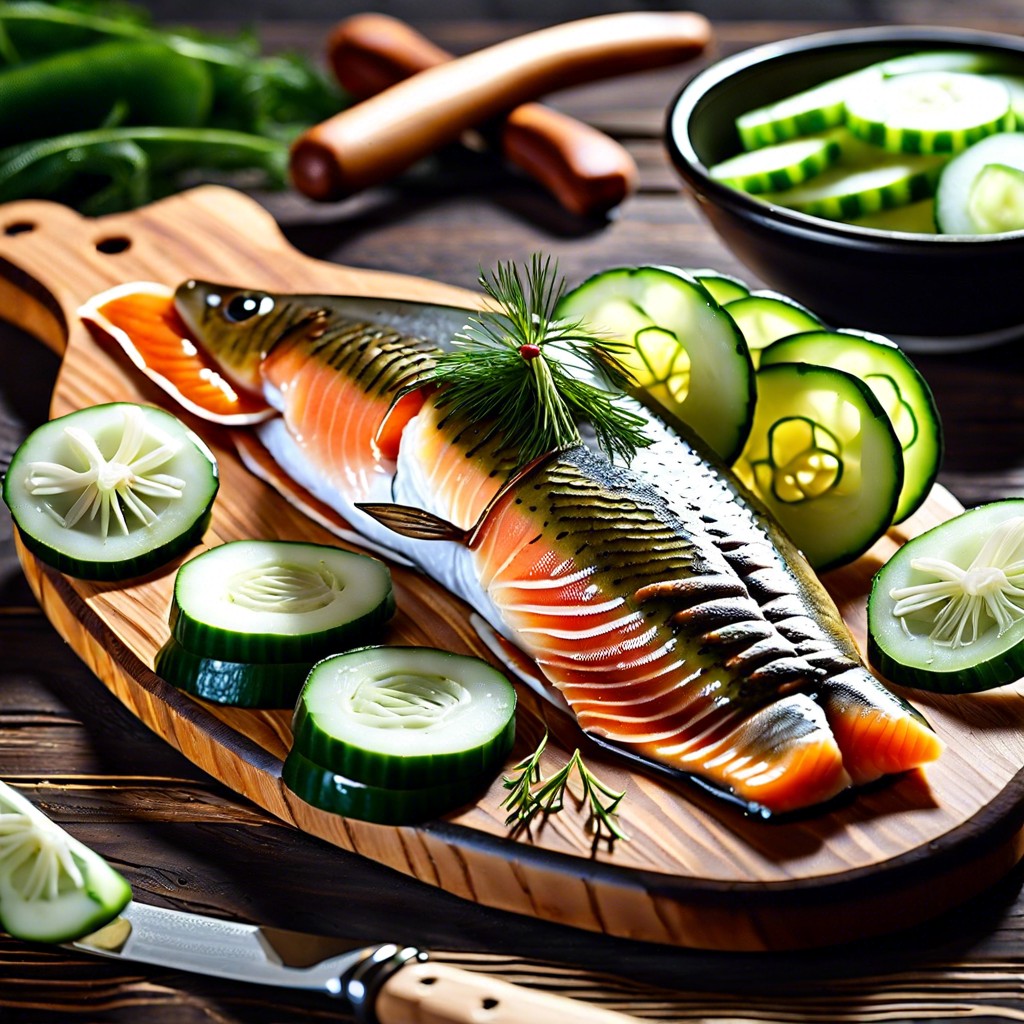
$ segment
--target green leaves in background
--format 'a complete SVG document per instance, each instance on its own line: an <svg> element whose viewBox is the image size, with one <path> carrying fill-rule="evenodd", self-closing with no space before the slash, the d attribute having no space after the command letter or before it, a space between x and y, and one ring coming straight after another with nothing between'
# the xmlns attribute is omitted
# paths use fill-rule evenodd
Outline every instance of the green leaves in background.
<svg viewBox="0 0 1024 1024"><path fill-rule="evenodd" d="M339 111L346 103L343 93L303 57L290 54L263 56L257 39L249 32L227 40L188 29L162 30L151 25L145 12L127 3L44 2L0 2L0 201L29 197L54 198L93 214L135 207L212 175L246 170L246 184L279 187L286 182L288 145L301 130Z"/></svg>

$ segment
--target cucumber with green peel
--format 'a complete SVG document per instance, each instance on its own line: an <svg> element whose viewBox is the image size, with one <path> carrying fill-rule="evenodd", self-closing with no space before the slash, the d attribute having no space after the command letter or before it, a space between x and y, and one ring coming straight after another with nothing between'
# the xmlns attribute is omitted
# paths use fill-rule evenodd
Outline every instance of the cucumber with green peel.
<svg viewBox="0 0 1024 1024"><path fill-rule="evenodd" d="M193 695L215 703L239 707L262 708L292 708L312 667L312 662L289 662L255 663L227 661L195 655L170 638L157 654L154 671L167 682Z"/></svg>
<svg viewBox="0 0 1024 1024"><path fill-rule="evenodd" d="M766 193L760 199L800 212L833 220L848 220L886 209L902 206L932 196L946 158L936 155L888 153L862 142L860 150L849 146L834 166L804 184L780 192Z"/></svg>
<svg viewBox="0 0 1024 1024"><path fill-rule="evenodd" d="M883 61L873 66L886 78L901 75L923 72L952 72L970 74L983 74L997 72L1006 65L1006 60L988 52L971 50L936 50L910 53Z"/></svg>
<svg viewBox="0 0 1024 1024"><path fill-rule="evenodd" d="M284 762L281 776L288 789L305 802L324 811L345 817L386 825L409 825L439 817L475 800L491 780L480 777L463 777L435 785L409 788L398 788L370 785L353 780L316 764L303 754L292 748Z"/></svg>
<svg viewBox="0 0 1024 1024"><path fill-rule="evenodd" d="M1021 181L1015 172L1024 172L1024 132L1010 132L984 139L950 161L941 174L936 194L936 223L941 234L971 235L1018 229L1022 202Z"/></svg>
<svg viewBox="0 0 1024 1024"><path fill-rule="evenodd" d="M596 274L561 299L556 310L557 318L582 321L595 332L631 344L632 348L616 354L643 389L648 390L658 402L672 409L686 425L699 434L725 463L730 463L739 453L749 432L755 396L753 367L745 343L734 322L698 281L670 267L645 266L616 268Z"/></svg>
<svg viewBox="0 0 1024 1024"><path fill-rule="evenodd" d="M746 283L732 275L708 268L681 268L677 272L696 279L709 293L715 301L722 305L735 299L741 298L749 294L750 290ZM673 270L677 268L667 268Z"/></svg>
<svg viewBox="0 0 1024 1024"><path fill-rule="evenodd" d="M892 521L903 484L904 469L901 448L890 421L869 387L856 377L835 368L792 363L764 366L757 373L758 397L753 427L745 451L733 467L744 483L756 493L816 570L824 571L853 561L885 533Z"/></svg>
<svg viewBox="0 0 1024 1024"><path fill-rule="evenodd" d="M742 114L736 120L736 126L743 148L748 151L826 130L844 123L846 115L846 101L850 95L882 76L875 68L867 68L824 82L811 88Z"/></svg>
<svg viewBox="0 0 1024 1024"><path fill-rule="evenodd" d="M1024 674L1024 499L1010 499L975 507L905 543L875 575L868 603L868 654L871 664L892 683L943 693L972 693L1011 683Z"/></svg>
<svg viewBox="0 0 1024 1024"><path fill-rule="evenodd" d="M230 542L204 552L180 566L176 577L170 619L173 638L186 650L203 657L235 662L309 662L363 643L392 616L395 606L389 569L378 559L329 546L291 541L249 540Z"/></svg>
<svg viewBox="0 0 1024 1024"><path fill-rule="evenodd" d="M799 303L781 294L765 290L756 292L728 303L723 307L733 318L740 330L748 347L755 368L759 367L762 351L778 339L792 334L821 330L824 326L820 320Z"/></svg>
<svg viewBox="0 0 1024 1024"><path fill-rule="evenodd" d="M722 184L754 194L790 188L818 175L837 161L841 152L840 143L834 131L803 137L741 153L709 168L709 176Z"/></svg>
<svg viewBox="0 0 1024 1024"><path fill-rule="evenodd" d="M317 765L362 784L399 790L448 785L456 780L485 778L497 773L514 740L515 691L504 675L482 660L430 648L372 646L324 659L313 668L296 704L293 719L294 750Z"/></svg>
<svg viewBox="0 0 1024 1024"><path fill-rule="evenodd" d="M922 154L956 154L991 134L1012 130L1015 124L1008 89L994 78L948 71L918 71L868 82L850 94L846 102L846 127L857 137L891 152Z"/></svg>
<svg viewBox="0 0 1024 1024"><path fill-rule="evenodd" d="M45 563L69 575L90 580L116 581L144 575L166 564L200 542L207 527L219 484L216 458L203 441L171 413L130 403L114 403L86 408L50 421L33 431L15 453L3 482L3 496L26 548Z"/></svg>
<svg viewBox="0 0 1024 1024"><path fill-rule="evenodd" d="M939 471L943 448L941 422L931 389L913 364L895 344L881 336L841 330L796 334L775 342L761 353L761 367L782 363L805 363L836 368L856 376L869 386L888 417L902 448L904 467L904 481L892 522L901 522L919 508L930 492Z"/></svg>
<svg viewBox="0 0 1024 1024"><path fill-rule="evenodd" d="M99 855L68 834L21 794L0 781L0 927L13 937L27 941L54 943L68 942L95 931L116 917L132 898L128 882Z"/></svg>
<svg viewBox="0 0 1024 1024"><path fill-rule="evenodd" d="M1011 108L1015 121L1014 130L1024 130L1024 76L1009 74L992 74L985 76L998 82L1006 88L1009 95Z"/></svg>

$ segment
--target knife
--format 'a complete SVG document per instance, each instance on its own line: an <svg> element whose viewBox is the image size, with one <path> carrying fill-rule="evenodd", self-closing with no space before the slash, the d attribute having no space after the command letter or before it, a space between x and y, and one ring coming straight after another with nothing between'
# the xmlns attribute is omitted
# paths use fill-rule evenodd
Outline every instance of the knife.
<svg viewBox="0 0 1024 1024"><path fill-rule="evenodd" d="M96 932L64 945L68 949L236 981L317 992L341 1001L360 1024L520 1024L525 1021L557 1021L561 1024L624 1024L635 1019L616 1012L429 961L427 952L415 947L384 943L375 945L231 921L132 902L114 920Z"/></svg>

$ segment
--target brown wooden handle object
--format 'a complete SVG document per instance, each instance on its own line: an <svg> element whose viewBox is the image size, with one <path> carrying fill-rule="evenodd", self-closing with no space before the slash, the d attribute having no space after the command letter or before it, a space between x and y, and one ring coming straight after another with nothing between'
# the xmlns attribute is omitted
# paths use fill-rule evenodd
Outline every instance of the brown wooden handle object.
<svg viewBox="0 0 1024 1024"><path fill-rule="evenodd" d="M495 141L504 159L542 185L566 210L581 217L602 214L619 205L635 188L637 169L634 160L622 145L593 127L538 103L526 103L513 110L495 124ZM420 72L455 59L406 23L386 15L367 13L346 18L335 27L328 42L328 56L338 82L352 95L364 100Z"/></svg>
<svg viewBox="0 0 1024 1024"><path fill-rule="evenodd" d="M697 55L710 41L711 30L706 18L690 12L614 14L571 22L521 36L424 71L308 130L293 146L290 172L297 188L312 199L330 201L392 177L437 148L457 139L462 132L548 92L601 78L679 62Z"/></svg>
<svg viewBox="0 0 1024 1024"><path fill-rule="evenodd" d="M444 965L427 962L403 967L390 977L377 995L373 1010L381 1024L522 1024L529 1021L538 1024L635 1024L635 1018L581 1002Z"/></svg>

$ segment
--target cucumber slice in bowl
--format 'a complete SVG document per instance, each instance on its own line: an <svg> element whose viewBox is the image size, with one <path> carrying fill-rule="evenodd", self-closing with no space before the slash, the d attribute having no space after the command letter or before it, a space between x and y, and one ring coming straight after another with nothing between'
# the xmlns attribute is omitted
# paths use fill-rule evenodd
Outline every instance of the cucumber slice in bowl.
<svg viewBox="0 0 1024 1024"><path fill-rule="evenodd" d="M874 81L851 93L846 102L846 126L857 137L892 152L935 154L959 153L981 139L999 132L1012 130L1016 122L1007 88L998 80L973 74L936 70L900 74Z"/></svg>
<svg viewBox="0 0 1024 1024"><path fill-rule="evenodd" d="M3 483L3 496L25 545L40 560L69 575L97 581L115 581L140 576L159 568L198 543L206 530L219 483L216 459L204 442L171 413L125 402L90 407L52 420L33 431L15 453Z"/></svg>
<svg viewBox="0 0 1024 1024"><path fill-rule="evenodd" d="M390 571L376 558L322 545L286 541L250 540L230 542L202 553L181 566L176 577L170 619L173 638L187 650L202 657L235 662L311 662L363 642L395 612Z"/></svg>
<svg viewBox="0 0 1024 1024"><path fill-rule="evenodd" d="M594 332L625 343L624 351L615 353L641 386L695 431L727 465L733 461L741 450L750 430L755 394L753 368L747 348L734 322L698 282L668 267L645 266L617 268L598 273L562 298L556 309L557 318L583 322Z"/></svg>
<svg viewBox="0 0 1024 1024"><path fill-rule="evenodd" d="M868 604L868 654L872 665L892 683L945 693L977 692L1010 683L1024 675L1024 499L1010 499L976 507L910 540L897 551L875 576Z"/></svg>
<svg viewBox="0 0 1024 1024"><path fill-rule="evenodd" d="M901 449L890 422L870 388L859 379L838 369L799 363L782 363L763 367L758 373L758 400L753 428L746 448L734 468L740 477L760 498L816 570L823 571L848 563L868 549L890 526L902 487L904 473Z"/></svg>
<svg viewBox="0 0 1024 1024"><path fill-rule="evenodd" d="M858 377L870 387L887 415L900 442L904 461L904 480L893 522L902 522L926 500L939 471L943 448L941 422L931 389L912 363L894 343L880 336L841 330L835 332L821 331L798 334L776 341L761 353L761 366L798 362L834 367Z"/></svg>
<svg viewBox="0 0 1024 1024"><path fill-rule="evenodd" d="M96 930L115 918L130 900L132 893L127 881L101 857L59 827L16 790L0 781L0 926L12 936L23 940L54 943L71 941Z"/></svg>
<svg viewBox="0 0 1024 1024"><path fill-rule="evenodd" d="M831 133L822 133L738 154L709 168L709 176L725 185L754 194L793 187L822 172L840 157L840 143Z"/></svg>
<svg viewBox="0 0 1024 1024"><path fill-rule="evenodd" d="M974 235L996 230L1006 230L1004 201L1011 197L1013 209L1018 209L1021 199L1018 186L1006 191L1004 174L997 174L986 183L983 179L984 171L992 165L1024 171L1024 132L1010 132L985 139L954 158L942 171L936 193L936 223L941 234ZM1018 180L1014 178L1010 184L1015 185Z"/></svg>
<svg viewBox="0 0 1024 1024"><path fill-rule="evenodd" d="M370 647L326 658L313 668L297 702L293 719L294 751L324 769L369 786L402 790L451 784L454 780L476 780L493 775L500 767L514 740L515 691L504 675L482 660L430 648L400 647Z"/></svg>

